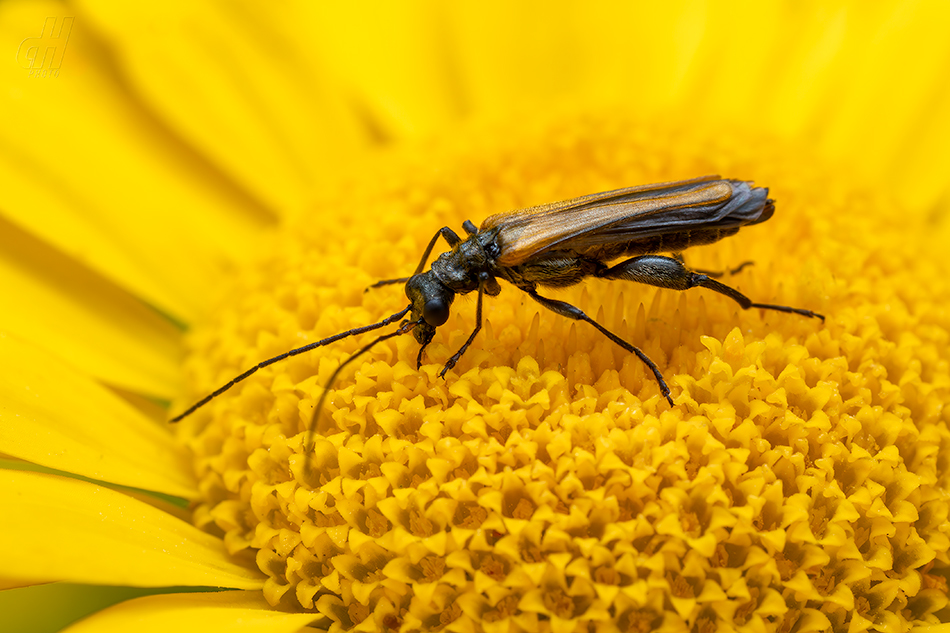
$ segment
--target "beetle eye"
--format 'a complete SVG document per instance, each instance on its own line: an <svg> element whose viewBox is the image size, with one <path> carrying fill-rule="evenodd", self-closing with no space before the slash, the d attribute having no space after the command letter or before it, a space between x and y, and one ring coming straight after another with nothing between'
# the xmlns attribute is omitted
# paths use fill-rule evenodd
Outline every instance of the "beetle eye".
<svg viewBox="0 0 950 633"><path fill-rule="evenodd" d="M423 318L430 326L437 327L443 325L447 320L449 316L449 308L447 304L440 299L431 299L425 303L423 310Z"/></svg>

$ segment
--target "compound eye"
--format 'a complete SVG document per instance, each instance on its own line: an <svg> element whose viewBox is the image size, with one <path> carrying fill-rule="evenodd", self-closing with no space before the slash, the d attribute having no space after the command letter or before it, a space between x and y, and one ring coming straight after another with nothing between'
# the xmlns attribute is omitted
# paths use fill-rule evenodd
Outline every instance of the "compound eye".
<svg viewBox="0 0 950 633"><path fill-rule="evenodd" d="M443 325L447 320L449 316L449 307L445 302L440 299L431 299L425 303L423 310L423 318L430 326L437 327Z"/></svg>

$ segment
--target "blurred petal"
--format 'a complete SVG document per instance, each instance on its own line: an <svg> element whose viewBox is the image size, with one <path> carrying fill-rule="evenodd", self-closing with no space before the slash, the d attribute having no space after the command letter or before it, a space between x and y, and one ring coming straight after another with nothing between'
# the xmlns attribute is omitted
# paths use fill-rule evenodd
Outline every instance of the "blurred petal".
<svg viewBox="0 0 950 633"><path fill-rule="evenodd" d="M9 299L0 313L0 330L11 332L105 382L126 389L169 400L178 390L181 331L168 320L94 272L0 218L0 285Z"/></svg>
<svg viewBox="0 0 950 633"><path fill-rule="evenodd" d="M203 309L208 297L208 276L194 273L218 269L227 261L245 257L269 219L250 198L223 180L217 172L136 105L84 23L77 19L68 30L62 21L74 12L55 2L13 2L0 5L0 45L14 51L53 28L62 27L68 36L62 60L57 77L31 78L24 59L0 67L0 104L6 120L17 122L0 128L0 211L14 223L164 311L186 321Z"/></svg>
<svg viewBox="0 0 950 633"><path fill-rule="evenodd" d="M305 24L317 34L312 43L313 52L332 62L338 72L350 85L359 106L366 109L384 137L402 138L432 134L459 119L469 106L456 59L458 42L448 20L452 5L424 0L398 3L376 3L370 12L360 3L301 3Z"/></svg>
<svg viewBox="0 0 950 633"><path fill-rule="evenodd" d="M293 6L279 8L269 4L224 2L198 3L178 2L144 5L120 2L84 2L79 5L119 53L118 58L136 90L175 131L276 212L300 206L326 174L367 144L369 138L335 79L329 75L312 49L316 43Z"/></svg>
<svg viewBox="0 0 950 633"><path fill-rule="evenodd" d="M212 586L257 589L263 585L259 572L236 565L226 551L222 541L189 524L113 490L81 481L45 474L0 470L0 495L4 500L4 514L0 522L0 546L4 577L34 584L58 580L87 583L138 586Z"/></svg>
<svg viewBox="0 0 950 633"><path fill-rule="evenodd" d="M470 110L497 115L510 111L512 107L528 107L584 91L586 72L594 60L588 41L572 19L584 20L581 5L556 4L552 7L544 2L509 3L495 1L484 3L453 3L450 10L451 24L455 33L454 41L463 88Z"/></svg>
<svg viewBox="0 0 950 633"><path fill-rule="evenodd" d="M140 633L167 633L172 630L178 633L218 631L237 631L249 633L292 633L301 629L320 616L312 613L283 613L272 609L258 592L224 592L158 595L135 599L114 606L93 615L66 629L65 633L126 633L131 630Z"/></svg>
<svg viewBox="0 0 950 633"><path fill-rule="evenodd" d="M196 497L197 490L186 450L173 438L170 428L145 417L136 409L107 389L59 360L12 336L0 333L0 399L5 405L0 411L0 451L33 463L103 481L188 498Z"/></svg>
<svg viewBox="0 0 950 633"><path fill-rule="evenodd" d="M857 166L860 174L873 179L884 177L915 153L919 130L932 120L946 120L950 112L946 107L938 108L942 94L944 107L948 93L946 82L935 82L934 78L950 75L950 39L945 36L950 19L950 4L929 2L908 2L875 6L862 2L851 2L848 7L846 36L831 68L835 84L821 102L821 119L825 128L820 148L829 158ZM931 173L940 173L946 181L946 162L942 165L932 165L922 175L931 180ZM940 139L946 145L950 139L945 133Z"/></svg>

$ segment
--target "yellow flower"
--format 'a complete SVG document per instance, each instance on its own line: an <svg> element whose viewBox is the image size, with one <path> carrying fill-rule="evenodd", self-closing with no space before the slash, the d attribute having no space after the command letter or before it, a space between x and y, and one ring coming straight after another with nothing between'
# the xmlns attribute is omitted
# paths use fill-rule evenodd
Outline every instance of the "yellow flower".
<svg viewBox="0 0 950 633"><path fill-rule="evenodd" d="M686 2L665 8L399 5L360 8L170 6L153 15L127 5L80 4L75 14L57 3L2 5L3 45L20 64L4 68L2 285L8 297L0 322L0 450L4 455L0 556L8 589L52 582L142 588L141 597L96 613L74 629L296 630L309 624L327 630L571 631L576 630L894 630L947 622L948 541L948 266L938 255L946 239L948 124L946 8L925 3L875 6ZM810 308L829 316L826 323L778 313L740 310L726 298L699 290L679 293L597 281L559 294L652 356L672 386L676 406L667 406L645 366L590 328L543 312L509 287L487 304L485 328L444 382L437 371L474 328L474 302L459 300L417 372L413 337L390 339L343 372L319 420L313 456L304 457L304 430L327 378L366 338L351 338L260 372L170 432L164 403L202 395L263 358L396 312L406 301L398 286L362 293L373 280L409 274L436 228L504 210L610 188L715 173L758 181L778 202L775 218L719 244L686 252L690 266L721 269L752 259L756 265L726 279L756 300ZM40 587L4 591L8 604L51 596ZM180 371L181 323L192 325L186 371ZM174 587L223 587L240 591L187 593Z"/></svg>

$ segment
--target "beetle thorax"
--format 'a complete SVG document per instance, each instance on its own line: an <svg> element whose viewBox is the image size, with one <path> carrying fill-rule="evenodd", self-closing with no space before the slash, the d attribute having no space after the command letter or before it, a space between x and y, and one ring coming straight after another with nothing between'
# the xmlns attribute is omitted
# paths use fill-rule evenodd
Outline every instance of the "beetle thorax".
<svg viewBox="0 0 950 633"><path fill-rule="evenodd" d="M465 293L477 290L481 274L485 272L491 273L492 263L486 255L482 246L478 241L476 236L472 236L450 251L441 254L431 265L431 271L445 286L458 293Z"/></svg>

